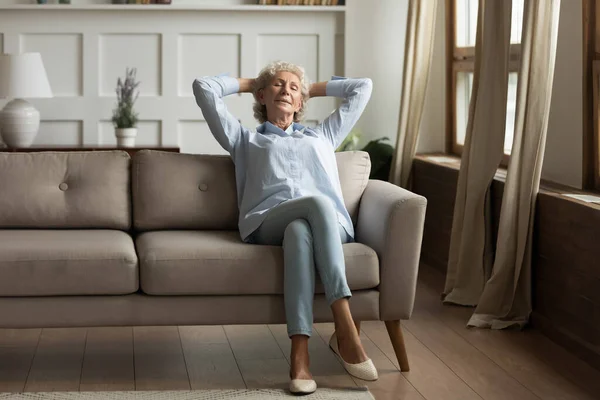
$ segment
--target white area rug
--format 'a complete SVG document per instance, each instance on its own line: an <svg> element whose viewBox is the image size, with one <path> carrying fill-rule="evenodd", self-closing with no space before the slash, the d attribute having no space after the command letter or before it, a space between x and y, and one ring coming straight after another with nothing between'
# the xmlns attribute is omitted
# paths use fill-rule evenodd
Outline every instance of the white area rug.
<svg viewBox="0 0 600 400"><path fill-rule="evenodd" d="M126 400L224 400L228 399L245 400L281 399L299 398L284 390L270 389L259 389L253 390L247 389L245 390L209 390L187 391L134 391L112 392L50 392L28 393L0 393L0 400L107 400L111 399ZM302 399L319 400L375 400L367 388L343 389L333 389L319 388L315 393L301 397Z"/></svg>

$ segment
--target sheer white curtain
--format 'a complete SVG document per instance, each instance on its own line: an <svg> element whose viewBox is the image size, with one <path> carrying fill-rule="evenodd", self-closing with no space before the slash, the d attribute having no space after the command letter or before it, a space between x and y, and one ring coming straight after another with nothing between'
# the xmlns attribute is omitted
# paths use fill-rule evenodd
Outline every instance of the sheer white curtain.
<svg viewBox="0 0 600 400"><path fill-rule="evenodd" d="M407 187L411 169L415 154L422 116L433 48L433 41L435 26L437 0L410 0L408 13L402 88L400 115L397 137L397 142L390 173L389 181L402 187Z"/></svg>
<svg viewBox="0 0 600 400"><path fill-rule="evenodd" d="M503 197L495 259L491 277L487 282L474 314L468 325L498 329L514 325L522 326L526 324L531 312L531 257L535 207L544 155L554 75L560 8L560 0L526 0L523 30L521 63L517 92L517 106L513 144Z"/></svg>
<svg viewBox="0 0 600 400"><path fill-rule="evenodd" d="M491 242L491 215L489 190L493 178L502 159L505 134L512 0L479 0L475 53L475 65L473 85L466 134L461 163L453 219L449 258L444 295L444 302L472 306L477 304L482 293L486 280L490 277L492 261Z"/></svg>
<svg viewBox="0 0 600 400"><path fill-rule="evenodd" d="M478 306L467 325L497 329L513 325L522 326L528 322L531 309L531 258L533 221L543 159L554 75L560 4L560 0L525 0L521 52L512 150L503 197L498 236L494 255L491 250L489 191L491 181L502 157L505 129L511 1L479 0L475 72L465 144L459 177L444 298L445 303Z"/></svg>

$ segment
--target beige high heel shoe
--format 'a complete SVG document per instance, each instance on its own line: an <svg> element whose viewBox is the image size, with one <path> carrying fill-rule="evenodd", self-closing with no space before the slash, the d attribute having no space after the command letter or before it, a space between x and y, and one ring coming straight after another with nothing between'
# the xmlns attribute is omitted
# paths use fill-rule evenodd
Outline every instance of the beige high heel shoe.
<svg viewBox="0 0 600 400"><path fill-rule="evenodd" d="M335 331L331 337L329 343L330 347L336 355L341 361L346 371L351 375L357 378L368 381L374 381L378 379L378 372L371 359L367 359L366 361L356 364L351 364L344 361L339 352L337 337Z"/></svg>

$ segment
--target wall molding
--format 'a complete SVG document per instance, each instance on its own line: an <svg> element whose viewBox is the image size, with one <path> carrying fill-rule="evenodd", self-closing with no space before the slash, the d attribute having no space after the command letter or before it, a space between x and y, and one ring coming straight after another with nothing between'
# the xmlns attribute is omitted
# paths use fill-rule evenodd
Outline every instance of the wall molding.
<svg viewBox="0 0 600 400"><path fill-rule="evenodd" d="M152 146L180 146L183 152L225 154L212 136L190 91L194 77L227 73L232 76L254 77L267 62L276 59L284 59L303 65L311 81L327 80L333 75L344 75L344 12L336 7L327 7L333 11L307 12L309 7L226 5L219 8L206 4L194 7L186 6L50 5L46 6L28 5L5 6L0 13L0 50L7 53L37 51L42 54L55 98L30 100L40 110L42 122L36 145L112 144L115 140L110 119L116 99L114 93L117 77L124 76L126 67L137 67L141 87L136 106L141 122L138 144ZM248 129L257 126L252 113L253 97L249 94L229 96L225 101L229 109ZM306 125L313 125L330 114L337 104L334 98L317 98L309 102L306 118ZM169 7L168 19L163 13L155 12L154 7ZM261 8L270 8L274 11L256 12ZM0 109L6 103L7 99L0 99ZM290 8L303 8L298 13ZM122 10L133 6L127 13Z"/></svg>

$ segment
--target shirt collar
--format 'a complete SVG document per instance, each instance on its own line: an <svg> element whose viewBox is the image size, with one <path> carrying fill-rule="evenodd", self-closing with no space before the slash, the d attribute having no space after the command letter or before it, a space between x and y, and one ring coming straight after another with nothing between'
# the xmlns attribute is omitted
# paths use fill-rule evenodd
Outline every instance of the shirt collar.
<svg viewBox="0 0 600 400"><path fill-rule="evenodd" d="M278 127L268 121L265 122L257 127L257 132L264 134L265 133L272 133L277 134L281 136L285 136L292 135L296 131L302 131L305 127L301 124L293 122L285 131Z"/></svg>

